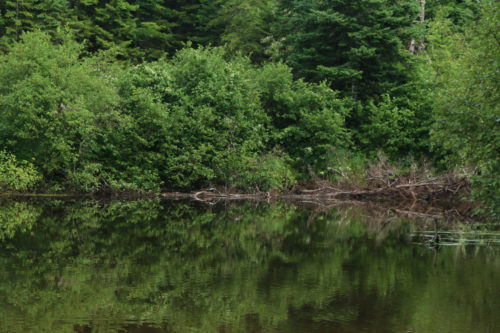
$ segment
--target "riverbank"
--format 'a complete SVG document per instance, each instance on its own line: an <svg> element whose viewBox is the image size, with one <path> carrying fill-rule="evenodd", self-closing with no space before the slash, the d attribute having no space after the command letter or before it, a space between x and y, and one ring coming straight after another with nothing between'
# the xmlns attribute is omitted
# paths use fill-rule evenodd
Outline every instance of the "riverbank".
<svg viewBox="0 0 500 333"><path fill-rule="evenodd" d="M284 200L306 205L313 205L319 208L325 208L341 205L376 205L400 214L425 217L439 217L448 216L458 218L469 219L473 216L474 210L479 205L465 199L470 195L470 183L467 179L449 175L443 175L439 177L402 177L398 178L382 177L366 177L367 181L363 185L346 182L333 183L317 179L293 187L285 191L263 191L245 192L234 188L212 187L191 191L165 191L159 192L119 191L111 190L88 193L69 192L65 193L56 192L52 193L0 192L0 198L14 197L19 198L92 199L103 200L116 199L125 200L145 198L159 198L163 200L191 200L210 203L226 200L232 201L239 200L267 201Z"/></svg>
<svg viewBox="0 0 500 333"><path fill-rule="evenodd" d="M176 192L166 192L161 194L162 199L188 199L211 203L223 200L257 200L261 201L286 200L328 208L328 207L346 204L353 205L378 205L402 214L417 215L424 217L432 217L453 216L457 218L472 218L474 210L478 205L465 199L470 193L470 183L465 179L459 179L447 176L448 177L435 177L430 179L417 181L408 179L404 182L396 181L384 185L380 184L376 186L354 186L350 184L335 184L324 182L312 183L294 187L288 191L280 193L274 192L236 193L229 190L210 188L188 193Z"/></svg>

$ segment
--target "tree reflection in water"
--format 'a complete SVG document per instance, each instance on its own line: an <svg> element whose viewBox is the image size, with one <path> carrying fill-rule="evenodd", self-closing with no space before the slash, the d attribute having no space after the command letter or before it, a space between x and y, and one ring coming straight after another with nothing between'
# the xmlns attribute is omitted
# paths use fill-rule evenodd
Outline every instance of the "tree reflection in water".
<svg viewBox="0 0 500 333"><path fill-rule="evenodd" d="M423 252L427 229L434 233L432 221L409 220L385 213L381 215L362 207L347 207L316 211L281 202L271 203L221 203L211 206L188 202L162 202L155 200L105 202L48 200L40 201L18 201L2 200L0 204L0 264L3 268L0 274L0 332L119 332L186 332L262 332L358 332L363 330L373 332L489 332L499 328L498 310L500 265L498 232L486 231L488 241L477 246L442 246L437 257L437 249Z"/></svg>

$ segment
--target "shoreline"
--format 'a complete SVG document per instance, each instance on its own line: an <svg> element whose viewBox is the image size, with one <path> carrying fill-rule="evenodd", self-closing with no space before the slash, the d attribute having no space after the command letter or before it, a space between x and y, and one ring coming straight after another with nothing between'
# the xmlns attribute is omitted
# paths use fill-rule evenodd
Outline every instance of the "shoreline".
<svg viewBox="0 0 500 333"><path fill-rule="evenodd" d="M133 191L105 190L94 192L48 192L36 191L32 192L0 191L0 198L19 197L48 198L84 198L101 199L124 198L150 198L157 197L167 199L191 199L199 201L205 201L215 199L243 200L248 199L282 200L313 199L350 201L349 200L376 202L394 201L415 203L420 202L453 201L463 201L463 197L470 194L470 183L465 179L454 179L433 178L426 180L409 181L404 183L398 182L368 186L360 186L345 184L336 185L326 182L318 182L299 185L284 191L259 191L251 192L239 191L233 188L219 189L214 187L189 191L159 191L153 192Z"/></svg>
<svg viewBox="0 0 500 333"><path fill-rule="evenodd" d="M329 209L337 206L354 205L378 206L391 211L398 215L409 215L429 218L452 217L462 219L473 219L474 210L479 205L464 199L470 192L470 184L466 179L432 178L427 180L401 183L395 183L368 187L356 186L345 184L334 185L326 182L319 182L304 184L282 192L271 191L247 192L239 192L232 189L218 189L214 187L187 192L176 191L170 192L108 191L90 193L64 192L0 192L0 198L11 199L57 199L68 200L72 199L109 200L132 200L157 198L161 200L189 200L197 202L212 204L222 201L242 201L246 200L264 202L278 201L282 200L301 205L313 206L317 209Z"/></svg>

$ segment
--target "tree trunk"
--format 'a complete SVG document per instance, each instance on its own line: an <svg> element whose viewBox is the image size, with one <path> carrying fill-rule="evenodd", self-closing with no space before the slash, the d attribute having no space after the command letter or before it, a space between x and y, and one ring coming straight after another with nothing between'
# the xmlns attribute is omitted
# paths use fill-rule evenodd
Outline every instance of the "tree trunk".
<svg viewBox="0 0 500 333"><path fill-rule="evenodd" d="M411 54L418 54L423 50L424 46L423 40L419 40L418 42L418 46L416 48L416 40L413 38L408 44L408 49ZM423 25L425 18L425 7L426 1L424 0L418 0L420 4L420 8L419 23Z"/></svg>
<svg viewBox="0 0 500 333"><path fill-rule="evenodd" d="M424 0L420 0L420 24L424 24L425 16L425 7L426 1ZM422 39L420 39L418 45L417 50L417 54L419 54L424 48L424 44Z"/></svg>

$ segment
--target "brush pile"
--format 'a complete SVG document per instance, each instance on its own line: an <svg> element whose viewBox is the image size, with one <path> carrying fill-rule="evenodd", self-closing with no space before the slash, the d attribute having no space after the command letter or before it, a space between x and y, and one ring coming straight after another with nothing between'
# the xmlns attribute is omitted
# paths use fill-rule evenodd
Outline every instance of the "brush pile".
<svg viewBox="0 0 500 333"><path fill-rule="evenodd" d="M436 201L445 199L456 198L458 199L465 194L470 193L470 183L465 179L456 179L441 177L437 177L426 180L414 182L409 181L405 182L398 180L374 187L370 186L363 188L348 189L330 186L325 186L314 190L303 189L299 191L301 194L316 197L326 197L338 199L350 199L380 201L391 201L398 200L414 202L419 201Z"/></svg>
<svg viewBox="0 0 500 333"><path fill-rule="evenodd" d="M390 165L385 159L379 158L378 162L369 166L363 179L353 182L340 182L335 185L317 180L309 187L314 189L300 189L295 193L302 195L341 200L365 200L380 202L394 201L412 204L419 202L455 204L470 193L470 183L466 178L460 177L453 173L446 174L436 177L431 175L430 170L424 165L415 168L403 173Z"/></svg>

